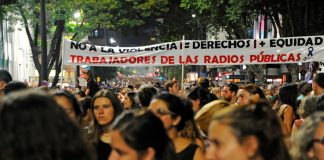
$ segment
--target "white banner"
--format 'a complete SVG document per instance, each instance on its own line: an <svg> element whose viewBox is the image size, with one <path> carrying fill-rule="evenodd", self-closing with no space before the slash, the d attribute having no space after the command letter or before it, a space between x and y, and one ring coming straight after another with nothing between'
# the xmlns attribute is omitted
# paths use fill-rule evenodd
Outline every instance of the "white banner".
<svg viewBox="0 0 324 160"><path fill-rule="evenodd" d="M323 42L324 36L311 36L307 37L295 37L272 39L261 39L257 40L253 39L241 40L210 41L192 40L178 41L147 46L131 47L120 47L100 46L76 42L68 40L64 40L64 54L63 61L64 65L78 65L101 66L147 66L152 65L156 66L171 65L231 65L254 64L267 64L290 63L298 63L314 61L324 61L324 46Z"/></svg>

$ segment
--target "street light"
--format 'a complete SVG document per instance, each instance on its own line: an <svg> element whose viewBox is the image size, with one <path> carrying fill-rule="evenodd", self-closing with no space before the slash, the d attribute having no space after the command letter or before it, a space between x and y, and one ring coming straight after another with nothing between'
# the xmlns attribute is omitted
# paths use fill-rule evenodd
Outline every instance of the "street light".
<svg viewBox="0 0 324 160"><path fill-rule="evenodd" d="M77 10L74 14L74 18L75 18L77 22L78 20L81 16L81 13L78 11Z"/></svg>

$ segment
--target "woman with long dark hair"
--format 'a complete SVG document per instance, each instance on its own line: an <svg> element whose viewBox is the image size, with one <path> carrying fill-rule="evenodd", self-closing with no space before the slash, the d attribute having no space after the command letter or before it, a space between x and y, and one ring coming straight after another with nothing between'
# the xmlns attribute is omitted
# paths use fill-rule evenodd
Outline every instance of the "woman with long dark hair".
<svg viewBox="0 0 324 160"><path fill-rule="evenodd" d="M98 160L106 160L110 153L111 149L110 145L111 139L111 133L109 129L111 125L115 119L122 111L123 110L121 105L117 97L112 91L108 90L102 90L98 92L97 92L93 98L92 100L92 104L91 109L94 119L95 128L94 135L94 139L96 143L96 147L98 155Z"/></svg>
<svg viewBox="0 0 324 160"><path fill-rule="evenodd" d="M156 116L160 118L163 123L164 127L167 131L169 137L172 141L175 147L177 159L194 160L204 160L203 151L192 139L179 136L179 132L183 130L185 126L186 122L193 119L193 112L192 108L187 106L188 101L183 101L175 95L168 93L162 93L154 98L151 102L149 108Z"/></svg>
<svg viewBox="0 0 324 160"><path fill-rule="evenodd" d="M120 160L124 159L133 160L175 160L174 149L173 145L168 136L165 130L161 121L155 115L148 111L142 110L132 110L134 111L124 113L116 119L112 127L112 152L108 160Z"/></svg>

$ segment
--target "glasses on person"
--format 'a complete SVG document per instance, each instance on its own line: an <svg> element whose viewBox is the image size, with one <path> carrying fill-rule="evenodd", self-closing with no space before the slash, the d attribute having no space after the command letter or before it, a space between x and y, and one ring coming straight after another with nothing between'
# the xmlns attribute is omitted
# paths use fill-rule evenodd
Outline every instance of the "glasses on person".
<svg viewBox="0 0 324 160"><path fill-rule="evenodd" d="M322 138L316 138L311 141L314 143L319 143L323 145L324 145L324 137L320 137Z"/></svg>
<svg viewBox="0 0 324 160"><path fill-rule="evenodd" d="M158 108L155 112L157 114L162 116L167 115L175 116L176 114L173 112L169 111L165 111L162 109Z"/></svg>

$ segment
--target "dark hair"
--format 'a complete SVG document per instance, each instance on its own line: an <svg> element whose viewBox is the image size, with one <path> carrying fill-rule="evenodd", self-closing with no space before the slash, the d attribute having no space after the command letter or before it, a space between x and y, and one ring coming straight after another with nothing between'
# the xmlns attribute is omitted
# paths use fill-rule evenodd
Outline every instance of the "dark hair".
<svg viewBox="0 0 324 160"><path fill-rule="evenodd" d="M131 111L127 111L125 112L117 118L113 125L113 130L119 130L121 135L124 140L130 147L134 149L140 154L145 151L151 146L155 151L155 160L167 160L174 159L175 155L173 145L166 132L162 123L159 118L157 118L154 114L149 111L140 110L140 111L135 110Z"/></svg>
<svg viewBox="0 0 324 160"><path fill-rule="evenodd" d="M262 156L264 160L289 160L291 159L288 153L288 151L285 145L280 120L277 116L271 109L269 105L266 101L258 101L260 102L250 104L236 109L228 114L219 117L215 117L213 119L229 125L233 129L234 133L241 144L247 136L255 136L258 141L258 153Z"/></svg>
<svg viewBox="0 0 324 160"><path fill-rule="evenodd" d="M202 107L206 104L210 102L211 102L211 97L210 99L209 93L207 89L200 86L197 86L191 89L190 90L187 96L190 99L195 100L199 99L200 101L200 107Z"/></svg>
<svg viewBox="0 0 324 160"><path fill-rule="evenodd" d="M185 122L186 122L189 120L193 119L194 111L193 113L192 105L189 104L190 101L184 101L177 96L169 93L163 93L158 95L153 99L158 99L163 101L167 104L168 108L174 115L172 115L172 118L175 118L180 115L181 119L179 123L176 127L177 131L181 131L185 126Z"/></svg>
<svg viewBox="0 0 324 160"><path fill-rule="evenodd" d="M313 81L317 84L322 88L324 88L324 73L317 73L314 78Z"/></svg>
<svg viewBox="0 0 324 160"><path fill-rule="evenodd" d="M298 92L299 93L303 92L302 91L302 89L307 83L308 85L307 81L301 81L297 84Z"/></svg>
<svg viewBox="0 0 324 160"><path fill-rule="evenodd" d="M169 88L172 87L173 87L174 83L175 84L179 82L176 80L169 80L165 83L164 87L165 85L165 90L169 92Z"/></svg>
<svg viewBox="0 0 324 160"><path fill-rule="evenodd" d="M279 94L280 104L287 104L291 106L292 106L292 107L294 111L295 114L296 109L297 105L296 107L298 93L297 89L297 85L295 84L287 84L279 88Z"/></svg>
<svg viewBox="0 0 324 160"><path fill-rule="evenodd" d="M86 95L84 91L79 91L79 92L75 94L80 95L80 97L86 97Z"/></svg>
<svg viewBox="0 0 324 160"><path fill-rule="evenodd" d="M3 82L8 83L13 80L12 79L12 78L10 74L7 70L0 70L0 81L5 81Z"/></svg>
<svg viewBox="0 0 324 160"><path fill-rule="evenodd" d="M78 101L79 105L80 106L82 110L81 117L85 117L87 113L87 110L90 109L91 109L91 98L89 97L84 97L82 98Z"/></svg>
<svg viewBox="0 0 324 160"><path fill-rule="evenodd" d="M140 87L137 93L140 104L143 107L148 107L153 97L157 94L158 94L158 90L152 85L144 85Z"/></svg>
<svg viewBox="0 0 324 160"><path fill-rule="evenodd" d="M319 111L324 111L324 94L320 94L322 95L318 96L316 103L316 110Z"/></svg>
<svg viewBox="0 0 324 160"><path fill-rule="evenodd" d="M94 76L92 71L90 70L85 70L83 73L89 76L89 79L94 79Z"/></svg>
<svg viewBox="0 0 324 160"><path fill-rule="evenodd" d="M70 160L72 159L87 160L95 159L90 152L89 144L87 144L83 136L79 127L69 118L61 107L60 108L51 96L44 92L39 92L32 90L30 91L18 92L10 94L2 100L0 112L0 159L7 160L28 160L32 159L61 160Z"/></svg>
<svg viewBox="0 0 324 160"><path fill-rule="evenodd" d="M96 93L92 99L91 106L91 110L94 118L94 101L98 98L100 97L104 97L108 99L109 99L114 109L114 116L110 124L112 124L116 117L121 114L123 110L122 106L119 101L116 95L111 90L105 89L106 90L101 90ZM102 134L103 130L103 126L101 126L97 121L95 117L94 119L95 129L95 135L96 140L98 140L100 135Z"/></svg>
<svg viewBox="0 0 324 160"><path fill-rule="evenodd" d="M258 94L261 99L266 99L266 97L264 93L260 88L260 87L254 84L249 84L240 88L243 89L247 91L248 92L253 95Z"/></svg>
<svg viewBox="0 0 324 160"><path fill-rule="evenodd" d="M55 92L54 91L53 96L60 97L64 97L68 99L71 103L73 107L73 109L75 113L78 120L78 121L80 120L82 111L77 100L76 99L72 94L67 91L63 90L60 90Z"/></svg>
<svg viewBox="0 0 324 160"><path fill-rule="evenodd" d="M132 103L131 108L132 109L136 109L140 108L140 107L136 99L137 93L135 92L127 92L126 95L128 96Z"/></svg>
<svg viewBox="0 0 324 160"><path fill-rule="evenodd" d="M309 83L306 84L301 88L300 93L305 96L310 92L312 91L312 85Z"/></svg>
<svg viewBox="0 0 324 160"><path fill-rule="evenodd" d="M18 81L12 81L10 82L9 82L5 88L4 92L5 94L9 94L11 92L22 90L26 89L28 88L26 84L22 82Z"/></svg>
<svg viewBox="0 0 324 160"><path fill-rule="evenodd" d="M236 94L239 88L237 84L233 83L229 83L229 84L224 85L230 88L228 89L232 92L236 92L234 93Z"/></svg>
<svg viewBox="0 0 324 160"><path fill-rule="evenodd" d="M201 82L201 84L200 85L204 88L208 89L209 85L209 80L206 78L204 78Z"/></svg>

